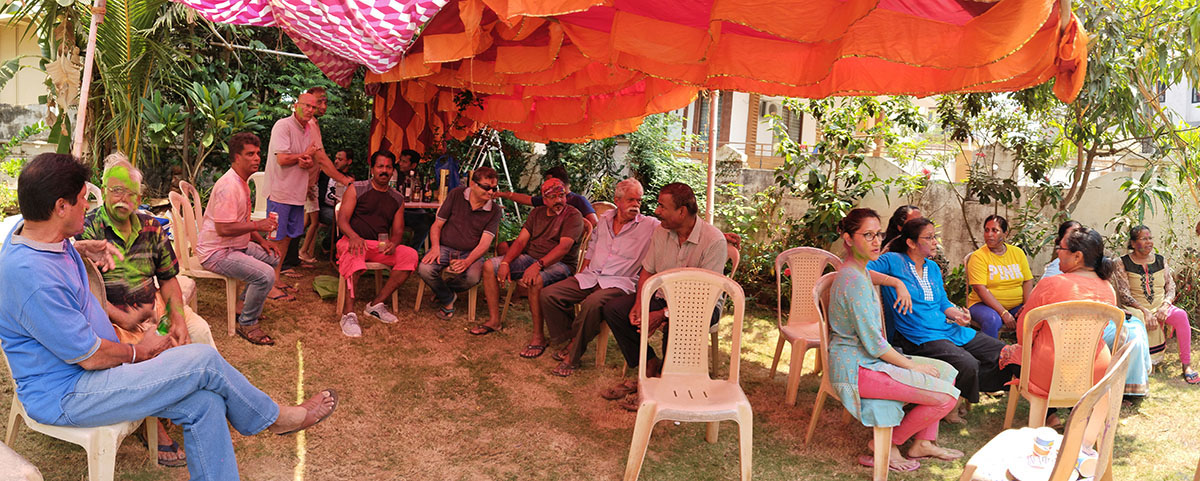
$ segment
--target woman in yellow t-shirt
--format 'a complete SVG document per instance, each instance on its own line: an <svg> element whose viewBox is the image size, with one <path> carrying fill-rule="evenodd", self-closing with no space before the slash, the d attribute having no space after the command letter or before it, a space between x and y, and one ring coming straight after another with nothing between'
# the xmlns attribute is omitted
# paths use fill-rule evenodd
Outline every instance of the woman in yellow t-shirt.
<svg viewBox="0 0 1200 481"><path fill-rule="evenodd" d="M1016 318L1034 285L1026 254L1018 247L1005 243L1008 231L1008 222L1004 217L992 214L986 218L984 224L984 235L985 245L970 255L966 265L968 282L971 288L967 300L973 322L979 325L983 333L997 338L1001 326L1015 327Z"/></svg>

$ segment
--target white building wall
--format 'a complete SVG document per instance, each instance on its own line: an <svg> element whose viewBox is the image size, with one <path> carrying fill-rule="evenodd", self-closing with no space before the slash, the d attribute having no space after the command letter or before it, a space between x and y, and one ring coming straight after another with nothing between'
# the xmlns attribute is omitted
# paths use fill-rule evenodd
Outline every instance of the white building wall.
<svg viewBox="0 0 1200 481"><path fill-rule="evenodd" d="M747 139L747 118L749 114L749 108L750 94L741 92L732 92L732 103L730 119L730 129L728 141L740 150L744 150L744 146Z"/></svg>
<svg viewBox="0 0 1200 481"><path fill-rule="evenodd" d="M1170 87L1166 90L1165 97L1165 105L1172 110L1182 119L1191 125L1196 126L1200 126L1200 102L1192 102L1199 99L1193 99L1193 90L1199 87L1189 84L1186 80L1183 82Z"/></svg>

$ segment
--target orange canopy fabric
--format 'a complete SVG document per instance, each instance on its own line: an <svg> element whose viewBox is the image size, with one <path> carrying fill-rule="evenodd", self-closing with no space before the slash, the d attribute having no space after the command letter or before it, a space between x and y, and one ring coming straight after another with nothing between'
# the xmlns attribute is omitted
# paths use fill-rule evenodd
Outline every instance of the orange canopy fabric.
<svg viewBox="0 0 1200 481"><path fill-rule="evenodd" d="M952 0L463 0L448 3L427 26L401 62L385 74L368 73L366 82L378 85L371 145L387 148L397 144L422 150L439 135L461 136L481 126L510 130L527 141L583 141L634 131L645 116L686 107L701 89L731 90L784 96L818 98L837 95L930 95L942 93L1019 90L1055 79L1055 94L1066 103L1072 101L1081 87L1086 66L1086 35L1077 19L1068 14L1066 26L1056 0L1002 0L987 2ZM483 100L460 111L452 96L467 90Z"/></svg>

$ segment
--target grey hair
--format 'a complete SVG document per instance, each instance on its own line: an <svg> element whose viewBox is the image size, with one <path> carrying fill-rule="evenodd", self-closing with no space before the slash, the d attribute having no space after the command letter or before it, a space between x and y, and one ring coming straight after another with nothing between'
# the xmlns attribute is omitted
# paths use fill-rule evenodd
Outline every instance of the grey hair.
<svg viewBox="0 0 1200 481"><path fill-rule="evenodd" d="M140 185L143 179L143 175L141 171L132 165L127 156L120 152L114 152L105 157L104 162L104 168L102 178L107 176L111 169L118 166L126 168L129 173L132 180Z"/></svg>
<svg viewBox="0 0 1200 481"><path fill-rule="evenodd" d="M631 194L634 189L638 192L637 197L641 197L644 193L644 189L640 182L635 178L629 177L617 183L614 189L614 200Z"/></svg>

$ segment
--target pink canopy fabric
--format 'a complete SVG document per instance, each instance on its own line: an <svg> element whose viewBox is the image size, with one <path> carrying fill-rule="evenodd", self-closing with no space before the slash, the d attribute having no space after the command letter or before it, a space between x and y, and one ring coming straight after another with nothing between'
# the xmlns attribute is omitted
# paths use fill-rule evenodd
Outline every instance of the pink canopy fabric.
<svg viewBox="0 0 1200 481"><path fill-rule="evenodd" d="M330 78L340 85L348 86L358 65L364 65L372 72L383 73L397 65L420 30L449 0L174 0L194 9L208 20L221 23L258 26L273 26L281 28L309 58Z"/></svg>

